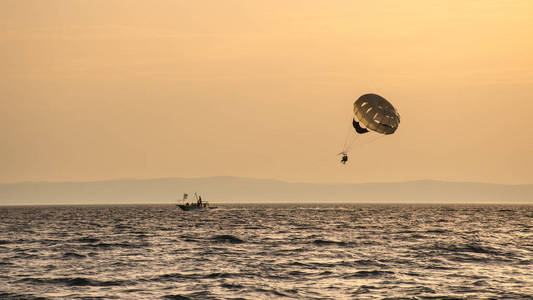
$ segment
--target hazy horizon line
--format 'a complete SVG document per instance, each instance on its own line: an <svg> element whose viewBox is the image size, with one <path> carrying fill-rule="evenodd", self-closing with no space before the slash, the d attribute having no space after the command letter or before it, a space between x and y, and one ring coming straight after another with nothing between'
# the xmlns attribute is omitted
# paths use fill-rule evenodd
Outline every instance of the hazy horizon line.
<svg viewBox="0 0 533 300"><path fill-rule="evenodd" d="M519 186L532 185L533 183L523 183L517 184L474 181L453 181L438 179L428 179L430 178L419 179L391 181L371 181L361 182L331 181L294 181L276 178L260 177L248 177L228 175L212 175L214 176L182 177L178 176L170 177L159 177L141 178L129 177L103 179L81 180L59 180L55 181L51 180L30 180L14 181L0 182L0 185L19 184L42 183L56 184L67 183L95 183L106 182L129 181L169 180L170 179L206 179L227 178L253 180L277 181L279 182L295 184L318 184L335 185L358 184L392 184L399 183L422 182L433 182L467 184L483 184L492 185L515 186Z"/></svg>
<svg viewBox="0 0 533 300"><path fill-rule="evenodd" d="M468 202L460 201L438 202L393 202L389 201L359 202L342 201L322 202L296 202L285 202L281 201L249 202L210 202L208 203L225 206L240 205L325 205L323 206L330 205L420 205L424 206L443 205L517 205L533 206L533 203L527 202L512 201L502 202L491 201L483 202ZM71 203L66 202L62 203L32 203L10 204L0 204L0 207L15 207L38 206L155 206L159 205L170 206L176 206L174 202L159 202L155 203L139 202L122 202L100 203L91 204L70 202Z"/></svg>

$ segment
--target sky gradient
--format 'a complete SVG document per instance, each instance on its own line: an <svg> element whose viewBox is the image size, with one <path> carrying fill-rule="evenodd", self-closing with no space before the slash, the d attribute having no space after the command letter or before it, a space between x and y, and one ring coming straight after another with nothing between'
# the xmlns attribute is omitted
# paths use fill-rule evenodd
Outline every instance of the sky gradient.
<svg viewBox="0 0 533 300"><path fill-rule="evenodd" d="M82 181L124 178L235 176L310 182L376 182L426 179L514 184L533 183L533 1L232 1L9 1L0 1L0 182L37 181ZM396 106L402 118L397 133L354 148L347 166L340 166L337 154L341 150L352 115L352 104L361 94L370 92L380 94Z"/></svg>

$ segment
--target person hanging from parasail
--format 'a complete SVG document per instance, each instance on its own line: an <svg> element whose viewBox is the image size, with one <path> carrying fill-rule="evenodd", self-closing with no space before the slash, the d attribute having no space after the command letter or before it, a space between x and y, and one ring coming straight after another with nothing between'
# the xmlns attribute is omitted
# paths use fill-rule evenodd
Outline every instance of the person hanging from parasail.
<svg viewBox="0 0 533 300"><path fill-rule="evenodd" d="M339 154L342 154L342 158L340 162L343 164L347 164L346 163L348 160L348 155L346 153L342 152Z"/></svg>

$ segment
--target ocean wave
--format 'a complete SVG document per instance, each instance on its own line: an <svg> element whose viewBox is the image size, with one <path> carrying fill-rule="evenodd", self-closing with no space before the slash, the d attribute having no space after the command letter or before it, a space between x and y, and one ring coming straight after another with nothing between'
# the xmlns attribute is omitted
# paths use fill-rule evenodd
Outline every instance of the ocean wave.
<svg viewBox="0 0 533 300"><path fill-rule="evenodd" d="M63 254L63 258L85 258L88 256L80 254L73 252L67 252Z"/></svg>
<svg viewBox="0 0 533 300"><path fill-rule="evenodd" d="M223 283L219 286L228 289L232 291L237 291L241 290L245 288L245 286L240 284L234 283Z"/></svg>
<svg viewBox="0 0 533 300"><path fill-rule="evenodd" d="M359 287L358 288L353 294L355 296L361 295L362 294L372 293L374 290L379 289L379 288L375 286L363 285Z"/></svg>
<svg viewBox="0 0 533 300"><path fill-rule="evenodd" d="M187 295L186 296L178 294L170 295L166 295L162 297L163 299L178 300L183 300L200 299L211 300L218 299L218 298L208 291L201 291L197 292L194 292Z"/></svg>
<svg viewBox="0 0 533 300"><path fill-rule="evenodd" d="M176 294L177 295L166 295L162 297L163 299L174 300L191 300L194 298L191 298L184 296Z"/></svg>
<svg viewBox="0 0 533 300"><path fill-rule="evenodd" d="M174 273L170 273L164 274L149 278L144 280L155 282L173 282L177 280L196 280L205 279L238 278L242 278L247 276L243 273L230 273L220 272L198 273L180 273L176 272Z"/></svg>
<svg viewBox="0 0 533 300"><path fill-rule="evenodd" d="M92 248L96 248L105 250L115 248L127 248L131 249L140 248L145 248L149 246L148 242L135 243L131 242L122 242L112 243L100 242L102 243L89 244L85 245L85 247Z"/></svg>
<svg viewBox="0 0 533 300"><path fill-rule="evenodd" d="M447 229L430 229L423 232L428 233L436 233L438 234L451 233L451 231Z"/></svg>
<svg viewBox="0 0 533 300"><path fill-rule="evenodd" d="M390 271L385 271L375 270L369 271L363 270L355 273L343 276L343 278L347 279L352 278L378 278L383 277L390 276L394 274L394 272Z"/></svg>
<svg viewBox="0 0 533 300"><path fill-rule="evenodd" d="M27 253L26 251L30 251L32 250L15 249L13 252L16 254L12 256L11 259L23 259L27 260L34 259L39 259L40 257L39 255L31 253Z"/></svg>
<svg viewBox="0 0 533 300"><path fill-rule="evenodd" d="M260 287L256 288L252 291L257 292L263 294L279 297L290 297L290 295L279 290L274 288L269 289L263 288L258 288Z"/></svg>
<svg viewBox="0 0 533 300"><path fill-rule="evenodd" d="M117 280L111 280L105 281L88 278L82 277L68 277L46 278L33 278L31 277L18 280L17 282L21 282L41 285L44 284L48 285L51 284L55 285L76 286L123 286L131 284L131 281Z"/></svg>
<svg viewBox="0 0 533 300"><path fill-rule="evenodd" d="M443 251L452 254L479 254L484 256L476 257L479 259L493 259L504 260L511 256L512 258L513 254L509 252L505 252L501 250L474 242L468 242L466 243L436 243L433 247L434 250Z"/></svg>
<svg viewBox="0 0 533 300"><path fill-rule="evenodd" d="M387 265L378 261L380 260L359 259L361 260L356 260L352 262L356 264L354 265L363 266L369 266L384 267Z"/></svg>
<svg viewBox="0 0 533 300"><path fill-rule="evenodd" d="M244 243L244 241L234 236L230 235L217 235L215 236L214 236L210 239L214 242L222 243L226 243L237 244Z"/></svg>
<svg viewBox="0 0 533 300"><path fill-rule="evenodd" d="M349 245L354 243L349 243L342 241L336 241L320 239L316 239L311 242L313 244L322 246L333 245L341 246L345 246Z"/></svg>
<svg viewBox="0 0 533 300"><path fill-rule="evenodd" d="M100 241L100 239L99 238L91 237L83 237L81 238L74 239L71 241L82 243L95 243Z"/></svg>
<svg viewBox="0 0 533 300"><path fill-rule="evenodd" d="M0 299L13 300L45 300L50 299L45 297L39 296L35 296L31 294L22 294L7 292L0 292Z"/></svg>

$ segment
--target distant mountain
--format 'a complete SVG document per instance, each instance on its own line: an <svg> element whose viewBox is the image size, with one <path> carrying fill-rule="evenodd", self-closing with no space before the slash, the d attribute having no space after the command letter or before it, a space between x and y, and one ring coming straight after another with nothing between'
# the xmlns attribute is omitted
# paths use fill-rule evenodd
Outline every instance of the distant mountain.
<svg viewBox="0 0 533 300"><path fill-rule="evenodd" d="M199 192L205 200L215 203L262 203L283 202L288 203L313 202L317 203L338 202L369 203L457 203L533 203L533 184L523 185L508 185L477 183L464 183L433 181L428 180L396 183L296 183L267 179L255 179L231 177L211 177L209 178L170 178L141 180L129 179L89 182L29 182L0 184L0 205L82 204L159 203L174 203L185 192L192 193Z"/></svg>

